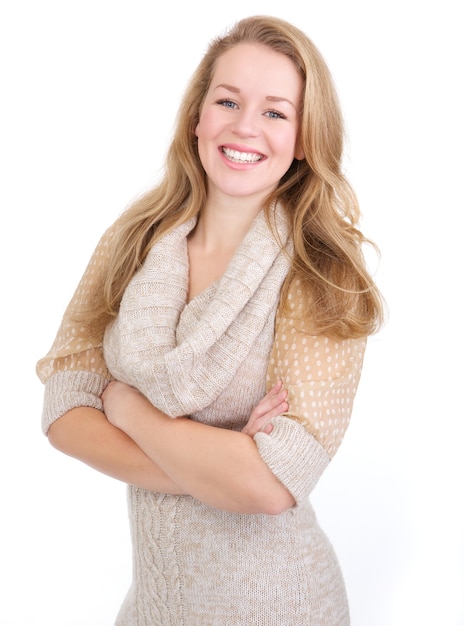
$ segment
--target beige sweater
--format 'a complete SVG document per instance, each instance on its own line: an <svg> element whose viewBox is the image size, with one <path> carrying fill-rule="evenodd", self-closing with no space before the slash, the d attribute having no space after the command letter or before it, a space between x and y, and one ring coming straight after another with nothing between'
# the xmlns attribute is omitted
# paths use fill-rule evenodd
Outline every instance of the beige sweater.
<svg viewBox="0 0 464 626"><path fill-rule="evenodd" d="M103 349L97 338L84 343L69 316L84 298L95 273L104 267L108 232L98 247L62 323L51 352L38 363L38 374L46 385L43 418L44 429L74 406L91 406L101 409L100 396L111 374L137 387L157 406L170 415L189 414L193 419L223 428L240 429L269 386L280 376L289 392L289 413L274 419L272 434L257 433L254 440L264 461L293 494L298 504L279 516L233 514L209 507L189 496L171 496L129 487L129 508L133 546L133 582L115 623L119 626L245 626L348 625L349 617L343 581L332 547L316 522L308 496L341 442L349 420L361 370L366 340L336 340L308 335L294 327L303 296L296 282L289 293L292 317L275 319L281 286L289 266L260 215L222 278L186 305L188 274L186 236L194 223L187 223L157 244L127 289L118 319L106 333Z"/></svg>

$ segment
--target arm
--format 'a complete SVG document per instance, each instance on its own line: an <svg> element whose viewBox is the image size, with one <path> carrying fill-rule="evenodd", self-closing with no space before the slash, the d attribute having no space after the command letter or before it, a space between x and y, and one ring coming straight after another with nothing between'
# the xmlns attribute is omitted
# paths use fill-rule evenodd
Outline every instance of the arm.
<svg viewBox="0 0 464 626"><path fill-rule="evenodd" d="M188 493L154 463L130 437L106 419L100 397L108 382L95 374L79 371L59 371L47 381L44 403L44 430L48 436L50 443L58 450L83 462L109 476L145 489L170 494L184 494ZM275 393L268 394L254 411L247 427L251 436L259 430L270 432L272 425L265 423L287 405L281 405L280 384ZM55 359L53 367L62 370L62 359ZM94 352L92 358L96 362L98 353ZM83 356L76 355L76 360L83 361Z"/></svg>
<svg viewBox="0 0 464 626"><path fill-rule="evenodd" d="M75 321L80 318L99 283L99 278L106 273L109 260L109 249L114 230L110 227L99 241L80 282L68 306L50 351L37 364L37 374L45 386L42 420L42 427L50 442L55 448L114 478L146 489L175 494L181 493L180 489L147 457L129 437L108 422L103 412L101 394L111 378L102 351L102 335L87 331L82 334L82 323Z"/></svg>
<svg viewBox="0 0 464 626"><path fill-rule="evenodd" d="M126 433L167 476L184 492L211 506L225 510L241 513L254 513L277 514L294 505L294 498L275 476L261 457L252 436L258 429L269 433L273 426L266 426L267 421L287 408L285 400L286 392L281 390L281 384L274 386L251 415L246 429L249 434L213 427L184 418L172 419L157 409L141 394L135 389L119 382L112 382L103 393L105 411L110 422Z"/></svg>
<svg viewBox="0 0 464 626"><path fill-rule="evenodd" d="M288 394L287 399L289 407L286 412L272 419L273 429L271 433L257 432L254 437L260 454L271 470L290 491L298 504L305 502L341 443L350 419L361 371L366 342L365 337L341 339L312 335L310 322L305 315L305 298L296 280L288 293L288 306L277 319L275 340L271 352L268 370L268 380L281 379Z"/></svg>
<svg viewBox="0 0 464 626"><path fill-rule="evenodd" d="M68 455L78 459L105 474L122 481L142 488L163 493L176 494L184 493L177 484L173 481L150 460L142 450L123 432L109 423L104 414L97 409L90 407L77 407L67 412L53 423L48 430L48 437L50 442L55 448Z"/></svg>
<svg viewBox="0 0 464 626"><path fill-rule="evenodd" d="M101 348L102 336L86 332L82 333L81 324L77 322L98 284L98 277L106 272L108 261L108 251L112 233L110 228L101 239L92 257L81 281L67 309L51 350L37 365L37 373L46 386L43 413L43 428L53 446L67 454L79 459L106 474L141 487L165 493L203 493L197 487L200 476L196 474L196 481L190 490L190 483L180 483L144 452L131 437L108 422L103 412L101 396L111 377L107 369ZM233 440L240 440L234 459L240 459L247 449L254 456L254 464L267 476L274 488L282 489L280 484L262 465L251 437L255 426L261 427L264 423L259 419L265 415L258 412L251 418L248 434L227 433ZM256 507L258 499L250 488L254 485L259 497L262 492L257 487L258 472L248 488L248 499L252 501L251 506ZM212 432L222 438L226 433L217 429L208 430L208 436ZM216 489L222 503L224 486L223 482ZM263 432L269 432L273 427L265 424ZM186 420L185 424L192 427L192 422ZM213 461L210 466L216 471ZM264 508L270 504L264 502Z"/></svg>

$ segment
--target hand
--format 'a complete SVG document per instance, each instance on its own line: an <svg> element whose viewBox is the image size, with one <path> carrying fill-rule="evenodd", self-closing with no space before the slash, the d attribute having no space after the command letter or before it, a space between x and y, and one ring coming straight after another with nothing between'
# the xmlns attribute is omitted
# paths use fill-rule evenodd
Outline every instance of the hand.
<svg viewBox="0 0 464 626"><path fill-rule="evenodd" d="M252 437L259 431L269 434L272 432L273 427L270 421L273 417L280 415L288 410L287 395L287 391L282 389L283 383L279 380L264 397L253 411L246 425L242 430L243 433Z"/></svg>
<svg viewBox="0 0 464 626"><path fill-rule="evenodd" d="M127 417L134 414L135 411L147 403L148 401L137 389L129 385L119 381L113 381L108 384L101 397L105 414L109 422L124 431L124 422Z"/></svg>

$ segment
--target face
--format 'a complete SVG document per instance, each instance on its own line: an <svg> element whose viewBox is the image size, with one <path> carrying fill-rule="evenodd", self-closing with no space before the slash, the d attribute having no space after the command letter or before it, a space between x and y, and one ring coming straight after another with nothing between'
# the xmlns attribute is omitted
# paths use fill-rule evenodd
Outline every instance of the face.
<svg viewBox="0 0 464 626"><path fill-rule="evenodd" d="M208 193L218 196L253 198L260 201L277 187L279 181L289 168L294 158L303 159L303 154L298 145L299 121L298 111L301 99L302 81L291 59L266 47L253 44L240 44L226 52L218 59L211 83L201 110L199 122L196 128L199 155L208 178Z"/></svg>

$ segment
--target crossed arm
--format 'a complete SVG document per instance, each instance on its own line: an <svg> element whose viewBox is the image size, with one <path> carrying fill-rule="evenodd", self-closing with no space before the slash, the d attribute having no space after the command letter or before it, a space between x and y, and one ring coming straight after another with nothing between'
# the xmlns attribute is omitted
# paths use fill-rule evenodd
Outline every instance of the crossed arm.
<svg viewBox="0 0 464 626"><path fill-rule="evenodd" d="M138 390L116 381L109 384L102 396L105 414L95 409L84 407L72 409L52 424L48 434L51 444L63 452L79 459L98 470L130 484L162 493L190 495L209 505L232 512L277 514L293 506L295 502L293 496L273 474L260 456L253 437L260 430L269 433L272 428L268 420L287 411L286 392L279 381L255 408L242 432L238 432L202 424L185 417L173 419L157 409Z"/></svg>

